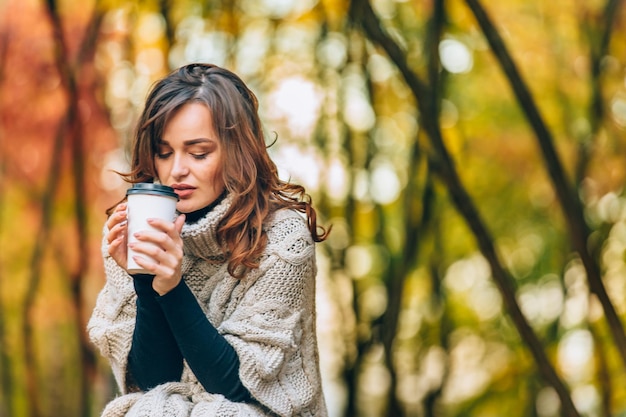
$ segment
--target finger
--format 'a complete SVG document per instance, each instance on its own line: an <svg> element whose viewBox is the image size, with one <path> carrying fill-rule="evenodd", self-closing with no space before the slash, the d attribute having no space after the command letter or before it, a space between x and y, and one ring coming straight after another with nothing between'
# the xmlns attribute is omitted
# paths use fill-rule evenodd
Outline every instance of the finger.
<svg viewBox="0 0 626 417"><path fill-rule="evenodd" d="M148 231L144 231L133 234L137 241L130 244L131 249L139 251L154 258L160 263L166 263L174 267L178 265L181 261L183 253L182 248L182 242L176 242L167 234L162 232Z"/></svg>
<svg viewBox="0 0 626 417"><path fill-rule="evenodd" d="M156 263L142 256L141 256L136 255L132 257L136 264L150 273L156 275L156 270L158 266Z"/></svg>
<svg viewBox="0 0 626 417"><path fill-rule="evenodd" d="M172 239L168 234L161 231L143 230L133 234L133 237L138 241L143 242L147 242L160 247L164 250L167 250L167 247L173 246L168 242Z"/></svg>
<svg viewBox="0 0 626 417"><path fill-rule="evenodd" d="M165 233L171 234L174 230L174 222L171 221L158 218L149 218L148 220L147 218L147 223L154 228Z"/></svg>
<svg viewBox="0 0 626 417"><path fill-rule="evenodd" d="M148 222L157 230L145 230L135 233L133 236L139 240L151 242L162 247L165 251L171 251L182 252L182 240L180 236L185 217L182 215L176 219L175 223L168 222L158 219L149 219Z"/></svg>
<svg viewBox="0 0 626 417"><path fill-rule="evenodd" d="M109 255L113 257L117 254L120 253L120 249L123 244L124 244L124 240L123 236L121 236L117 238L112 240L109 244L108 248L107 249Z"/></svg>
<svg viewBox="0 0 626 417"><path fill-rule="evenodd" d="M182 250L181 246L177 245L164 233L137 233L137 241L129 243L129 247L134 251L146 255L154 259L158 264L165 264L175 268L182 262Z"/></svg>
<svg viewBox="0 0 626 417"><path fill-rule="evenodd" d="M174 225L174 229L177 235L180 235L182 231L186 217L185 214L180 214L175 221Z"/></svg>
<svg viewBox="0 0 626 417"><path fill-rule="evenodd" d="M168 278L174 276L178 264L172 256L156 247L155 246L137 243L132 246L133 251L138 254L132 257L138 265L156 275Z"/></svg>
<svg viewBox="0 0 626 417"><path fill-rule="evenodd" d="M106 224L108 229L111 230L115 225L120 223L126 221L127 217L126 204L121 204L116 207L114 211L107 220Z"/></svg>
<svg viewBox="0 0 626 417"><path fill-rule="evenodd" d="M155 262L160 263L164 258L166 251L161 247L150 242L144 241L138 241L129 243L129 247L134 253L145 255L153 259Z"/></svg>
<svg viewBox="0 0 626 417"><path fill-rule="evenodd" d="M158 218L151 218L147 219L148 223L155 228L164 232L172 236L176 236L180 235L185 219L185 214L180 214L175 220L174 222Z"/></svg>
<svg viewBox="0 0 626 417"><path fill-rule="evenodd" d="M128 221L124 220L119 223L113 225L109 230L107 234L107 242L110 244L115 240L119 238L124 238L127 232L127 222Z"/></svg>

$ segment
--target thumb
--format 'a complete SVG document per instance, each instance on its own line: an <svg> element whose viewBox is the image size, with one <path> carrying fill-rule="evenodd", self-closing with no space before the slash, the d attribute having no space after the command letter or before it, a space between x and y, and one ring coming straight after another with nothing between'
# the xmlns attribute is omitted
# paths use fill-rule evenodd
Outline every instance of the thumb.
<svg viewBox="0 0 626 417"><path fill-rule="evenodd" d="M180 214L176 219L174 224L175 226L176 233L179 234L182 232L182 228L184 224L186 218L184 214Z"/></svg>

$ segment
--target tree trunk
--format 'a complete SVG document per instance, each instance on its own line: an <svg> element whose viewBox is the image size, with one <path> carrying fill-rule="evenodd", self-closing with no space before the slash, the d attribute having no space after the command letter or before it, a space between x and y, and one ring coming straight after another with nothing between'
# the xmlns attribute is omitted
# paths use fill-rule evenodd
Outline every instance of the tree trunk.
<svg viewBox="0 0 626 417"><path fill-rule="evenodd" d="M7 339L5 321L4 290L3 286L4 282L2 271L0 269L0 374L0 381L1 385L0 394L0 417L8 417L13 415L12 405L13 401L12 395L11 370L11 363L6 341ZM0 35L0 90L1 92L5 81L4 71L7 60L9 31L5 29ZM5 182L6 160L5 152L0 152L0 226L2 225L3 219L3 209L6 203L4 200L5 190ZM5 140L4 131L4 126L0 125L0 144ZM1 258L0 258L0 265L5 265ZM4 253L0 249L0 257ZM2 230L0 230L0 236L2 236Z"/></svg>
<svg viewBox="0 0 626 417"><path fill-rule="evenodd" d="M584 217L584 211L580 200L568 180L555 148L552 136L529 91L503 41L484 9L478 0L465 0L480 25L493 52L508 79L520 105L534 131L543 156L544 161L565 217L571 237L573 246L580 258L585 268L590 291L596 295L603 309L616 347L625 366L626 366L626 334L618 315L606 291L597 260L588 249L590 231Z"/></svg>
<svg viewBox="0 0 626 417"><path fill-rule="evenodd" d="M406 55L383 29L368 0L352 0L350 7L350 18L361 25L367 37L384 49L390 59L397 67L415 96L420 112L420 120L433 146L434 155L430 155L432 170L446 186L456 208L463 217L476 238L479 248L490 266L493 278L501 294L506 308L521 337L529 348L545 381L554 388L561 402L562 411L565 416L579 417L568 391L550 362L536 334L522 313L515 297L515 289L510 276L506 271L498 258L492 239L473 202L457 174L454 163L445 146L438 123L438 104L431 96L438 85L427 87L408 66Z"/></svg>

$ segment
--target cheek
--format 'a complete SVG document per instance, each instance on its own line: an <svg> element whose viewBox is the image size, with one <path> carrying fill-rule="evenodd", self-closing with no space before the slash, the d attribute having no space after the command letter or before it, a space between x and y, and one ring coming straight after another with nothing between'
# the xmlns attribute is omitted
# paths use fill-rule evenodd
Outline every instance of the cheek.
<svg viewBox="0 0 626 417"><path fill-rule="evenodd" d="M217 163L212 165L208 171L207 175L213 185L214 189L219 189L223 188L223 171L221 163Z"/></svg>
<svg viewBox="0 0 626 417"><path fill-rule="evenodd" d="M217 191L221 191L224 187L223 177L222 172L220 169L216 169L212 171L211 176L211 183L213 184L213 188Z"/></svg>
<svg viewBox="0 0 626 417"><path fill-rule="evenodd" d="M164 177L165 171L164 165L163 161L156 159L155 158L154 162L153 167L154 165L154 171L157 177L160 179Z"/></svg>

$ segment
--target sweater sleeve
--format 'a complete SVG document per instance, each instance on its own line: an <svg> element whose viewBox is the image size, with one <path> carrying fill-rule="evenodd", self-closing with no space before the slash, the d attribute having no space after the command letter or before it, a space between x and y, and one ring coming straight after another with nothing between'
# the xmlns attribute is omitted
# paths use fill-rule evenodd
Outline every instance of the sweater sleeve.
<svg viewBox="0 0 626 417"><path fill-rule="evenodd" d="M137 294L137 314L135 328L128 360L129 375L134 383L142 390L146 391L165 382L179 381L183 370L183 358L164 314L157 300L158 294L153 290L152 285L153 275L133 275L135 290Z"/></svg>
<svg viewBox="0 0 626 417"><path fill-rule="evenodd" d="M109 361L116 381L122 393L128 393L128 388L126 379L127 373L127 363L135 324L136 308L135 302L136 296L131 276L116 263L107 253L108 246L105 238L106 230L105 225L102 242L102 251L106 280L103 288L98 295L92 314L87 325L88 334L91 340L103 356Z"/></svg>
<svg viewBox="0 0 626 417"><path fill-rule="evenodd" d="M208 320L185 281L181 280L180 284L171 291L157 299L168 322L179 348L192 371L207 392L221 394L233 402L251 402L251 396L239 378L239 359L235 350Z"/></svg>
<svg viewBox="0 0 626 417"><path fill-rule="evenodd" d="M306 225L297 215L288 215L278 219L268 231L268 247L259 267L249 272L244 283L248 288L243 295L237 308L221 324L218 329L236 350L240 360L240 378L254 398L280 416L313 415L325 415L320 382L315 324L315 249Z"/></svg>

